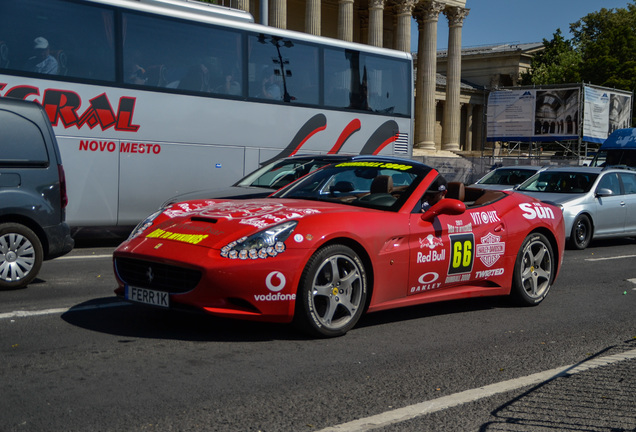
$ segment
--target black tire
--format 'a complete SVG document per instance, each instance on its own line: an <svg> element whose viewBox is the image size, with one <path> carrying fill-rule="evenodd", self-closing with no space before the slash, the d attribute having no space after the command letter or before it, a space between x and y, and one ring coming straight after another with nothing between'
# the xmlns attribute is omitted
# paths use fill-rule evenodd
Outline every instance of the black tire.
<svg viewBox="0 0 636 432"><path fill-rule="evenodd" d="M294 322L300 330L313 336L326 337L342 336L356 324L364 311L367 298L367 277L365 268L359 256L349 247L342 245L330 245L318 250L309 260L302 274L297 295Z"/></svg>
<svg viewBox="0 0 636 432"><path fill-rule="evenodd" d="M31 282L37 275L41 267L43 260L43 250L41 242L35 233L30 229L20 224L14 223L4 223L0 225L0 289L11 289L22 288Z"/></svg>
<svg viewBox="0 0 636 432"><path fill-rule="evenodd" d="M574 249L582 250L586 248L589 244L592 238L592 226L591 221L589 217L585 215L579 215L575 220L573 224L571 234L570 233L569 245Z"/></svg>
<svg viewBox="0 0 636 432"><path fill-rule="evenodd" d="M555 262L553 250L551 244L543 234L538 233L534 233L526 237L518 253L517 258L515 263L511 293L512 298L519 304L529 306L539 305L548 294L554 278L555 270Z"/></svg>

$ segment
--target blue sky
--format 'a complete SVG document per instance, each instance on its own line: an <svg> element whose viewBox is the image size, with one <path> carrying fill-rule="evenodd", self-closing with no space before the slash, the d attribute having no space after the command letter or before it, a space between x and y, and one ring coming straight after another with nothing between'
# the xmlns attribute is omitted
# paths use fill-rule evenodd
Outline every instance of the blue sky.
<svg viewBox="0 0 636 432"><path fill-rule="evenodd" d="M624 8L632 2L628 0L467 0L466 7L470 9L469 15L464 22L462 33L462 47L466 47L502 43L521 43L542 42L544 38L550 40L557 29L561 28L563 35L567 38L571 37L569 30L569 25L590 13L601 9ZM448 30L446 17L441 13L438 25L438 49L446 49L448 45ZM412 27L412 51L417 51L417 34L416 25Z"/></svg>

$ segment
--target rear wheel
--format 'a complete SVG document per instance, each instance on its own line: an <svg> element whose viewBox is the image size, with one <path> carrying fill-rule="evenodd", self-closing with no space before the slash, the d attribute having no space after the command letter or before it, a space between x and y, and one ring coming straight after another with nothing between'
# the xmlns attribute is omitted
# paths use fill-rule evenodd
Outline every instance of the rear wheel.
<svg viewBox="0 0 636 432"><path fill-rule="evenodd" d="M309 260L301 277L296 304L295 323L302 330L315 336L330 337L343 335L356 324L363 312L367 297L367 278L364 266L358 255L349 247L342 245L331 245L318 250Z"/></svg>
<svg viewBox="0 0 636 432"><path fill-rule="evenodd" d="M554 256L551 244L543 234L537 233L533 233L525 239L519 251L515 264L513 279L513 284L511 294L518 303L531 306L539 304L547 295L551 286L555 269L555 263Z"/></svg>
<svg viewBox="0 0 636 432"><path fill-rule="evenodd" d="M573 248L581 250L586 248L589 244L591 240L592 236L592 225L590 220L588 216L584 215L580 215L575 219L570 236L570 244Z"/></svg>
<svg viewBox="0 0 636 432"><path fill-rule="evenodd" d="M0 224L0 289L12 289L24 287L36 277L41 267L43 259L43 249L40 241L36 234L30 229L20 224L12 223Z"/></svg>

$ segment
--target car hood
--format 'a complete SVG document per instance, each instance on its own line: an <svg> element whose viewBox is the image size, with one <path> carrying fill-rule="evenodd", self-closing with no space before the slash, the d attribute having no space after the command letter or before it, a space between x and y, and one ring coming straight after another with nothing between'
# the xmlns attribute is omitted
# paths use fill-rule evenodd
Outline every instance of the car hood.
<svg viewBox="0 0 636 432"><path fill-rule="evenodd" d="M288 221L323 217L324 215L351 211L351 206L314 201L269 198L253 200L199 200L178 203L167 209L155 219L153 224L132 241L160 240L182 242L215 249L220 249L232 242L278 224ZM375 211L356 207L355 211Z"/></svg>
<svg viewBox="0 0 636 432"><path fill-rule="evenodd" d="M585 193L578 193L574 194L570 193L558 193L536 192L523 191L517 190L517 192L526 195L536 198L544 202L550 202L556 204L563 204L578 200L586 195Z"/></svg>
<svg viewBox="0 0 636 432"><path fill-rule="evenodd" d="M484 184L476 183L469 186L467 187L472 187L481 189L490 190L500 190L504 191L513 190L514 186L509 185L495 184Z"/></svg>
<svg viewBox="0 0 636 432"><path fill-rule="evenodd" d="M231 187L201 190L200 190L177 195L171 198L164 203L163 207L167 207L174 203L193 200L216 199L234 199L239 198L243 199L258 198L262 198L267 196L274 192L276 189L253 187L231 186Z"/></svg>

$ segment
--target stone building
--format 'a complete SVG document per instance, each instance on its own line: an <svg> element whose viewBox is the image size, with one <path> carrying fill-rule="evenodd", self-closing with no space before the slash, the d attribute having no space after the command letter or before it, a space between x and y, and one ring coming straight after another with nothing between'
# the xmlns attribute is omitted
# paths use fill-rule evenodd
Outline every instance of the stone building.
<svg viewBox="0 0 636 432"><path fill-rule="evenodd" d="M470 154L480 150L485 142L485 108L488 92L503 87L519 86L522 75L530 70L532 56L544 48L543 43L535 43L515 44L506 43L494 45L470 47L461 50L461 75L462 81L460 126L462 131L459 149ZM443 77L447 74L448 62L448 51L437 51L437 73ZM438 99L438 106L445 104L442 97Z"/></svg>

